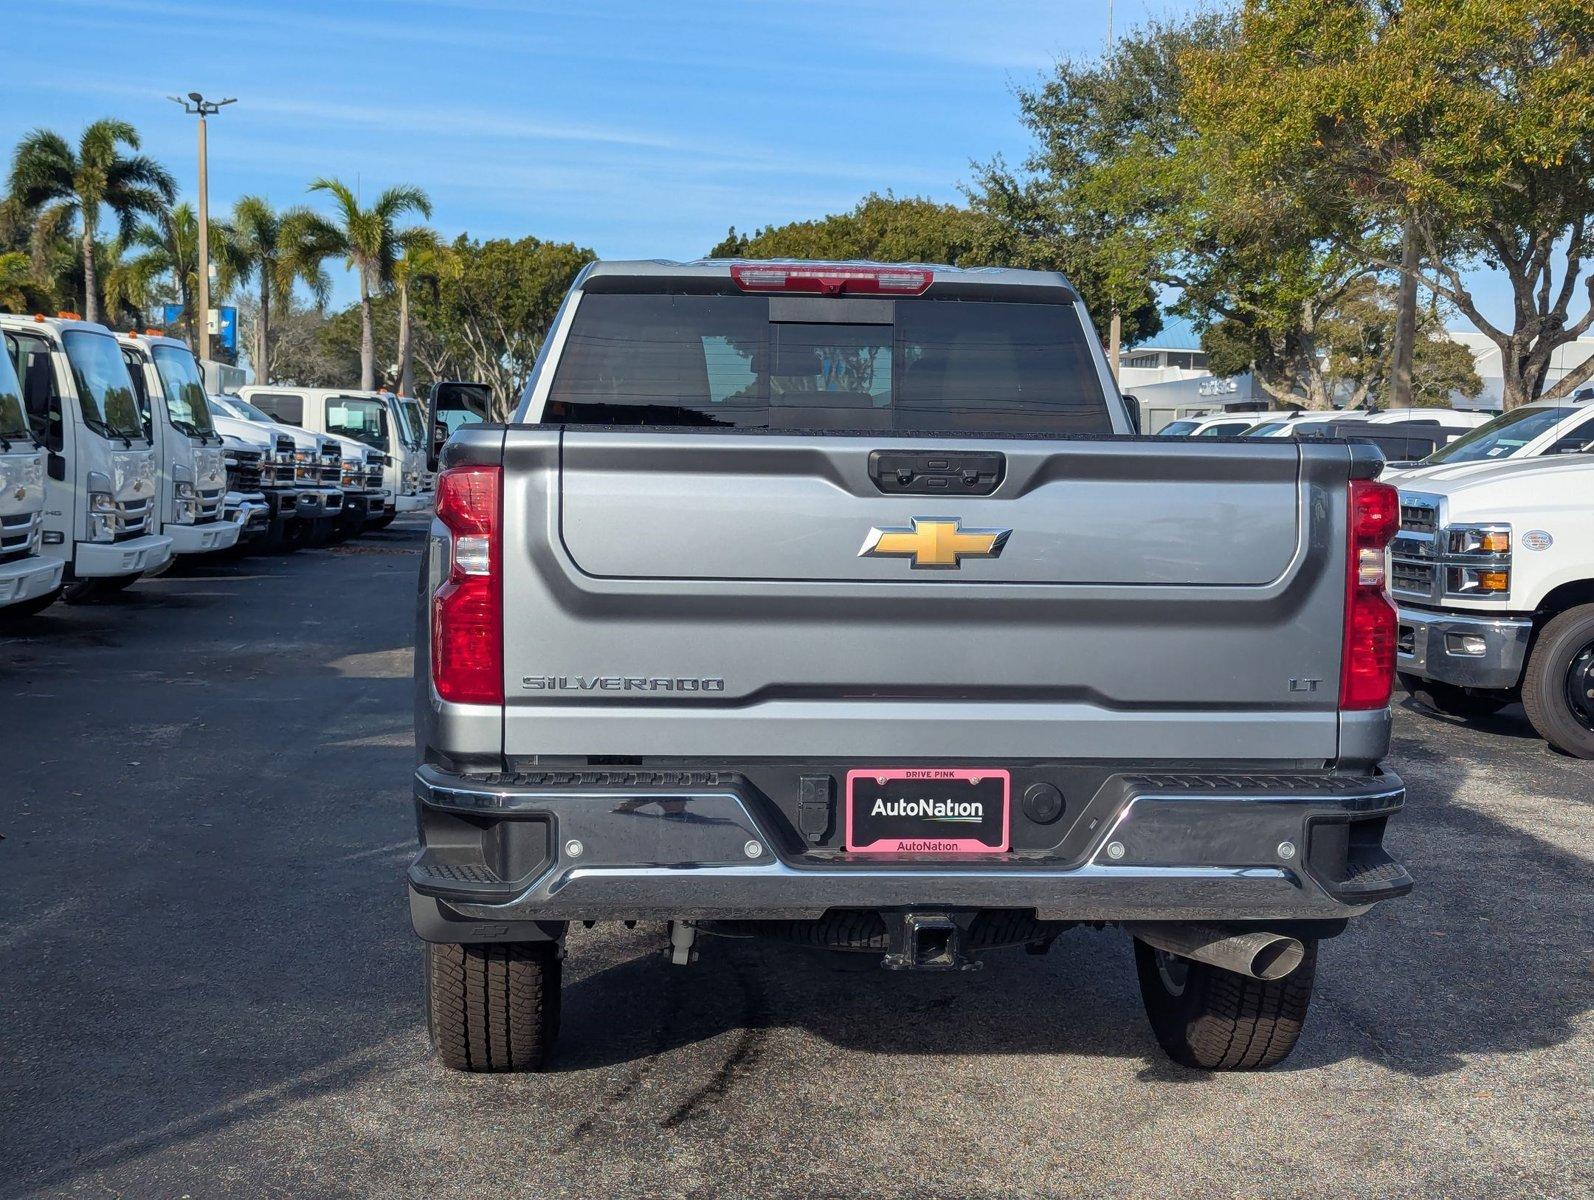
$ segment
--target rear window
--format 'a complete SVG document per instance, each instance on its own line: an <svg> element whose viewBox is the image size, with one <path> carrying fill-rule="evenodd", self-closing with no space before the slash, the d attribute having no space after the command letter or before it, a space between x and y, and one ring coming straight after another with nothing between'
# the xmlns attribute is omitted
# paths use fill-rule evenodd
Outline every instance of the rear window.
<svg viewBox="0 0 1594 1200"><path fill-rule="evenodd" d="M542 421L573 424L709 426L754 429L831 429L1016 433L1110 433L1110 418L1086 335L1072 306L1054 304L925 299L792 301L768 296L640 295L589 293L582 297L559 362Z"/></svg>

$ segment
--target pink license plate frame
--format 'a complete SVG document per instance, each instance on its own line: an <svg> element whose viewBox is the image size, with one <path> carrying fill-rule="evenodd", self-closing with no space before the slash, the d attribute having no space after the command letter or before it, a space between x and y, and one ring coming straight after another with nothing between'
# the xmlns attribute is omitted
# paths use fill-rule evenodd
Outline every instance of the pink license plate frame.
<svg viewBox="0 0 1594 1200"><path fill-rule="evenodd" d="M1009 770L993 768L862 768L848 771L845 782L843 821L846 851L893 856L943 855L948 856L986 855L1008 852L1011 846L1011 776ZM855 836L854 821L855 780L870 779L884 783L892 780L911 779L929 782L977 782L994 778L1002 781L1002 842L997 847L976 839L954 837L914 839L892 838L877 839L867 844L860 844ZM910 848L901 848L905 841Z"/></svg>

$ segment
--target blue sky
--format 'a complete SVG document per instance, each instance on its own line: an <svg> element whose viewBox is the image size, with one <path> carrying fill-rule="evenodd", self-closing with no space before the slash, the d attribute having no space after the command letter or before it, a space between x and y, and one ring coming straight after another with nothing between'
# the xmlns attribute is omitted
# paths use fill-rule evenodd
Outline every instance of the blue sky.
<svg viewBox="0 0 1594 1200"><path fill-rule="evenodd" d="M1060 56L1097 54L1105 42L1108 0L679 0L669 3L628 0L272 0L270 5L166 0L0 0L8 49L0 85L0 148L40 124L73 136L89 120L112 114L131 120L190 195L194 186L194 122L164 97L193 91L239 99L210 124L212 209L224 209L239 195L258 192L280 206L307 201L305 185L318 174L338 175L370 194L395 182L416 183L430 193L441 232L572 240L608 257L694 257L708 250L732 224L742 229L847 209L872 189L955 201L975 159L1023 157L1029 144L1017 120L1013 88L1035 81ZM1117 0L1117 27L1194 8L1181 0ZM337 299L353 297L352 282L338 279Z"/></svg>

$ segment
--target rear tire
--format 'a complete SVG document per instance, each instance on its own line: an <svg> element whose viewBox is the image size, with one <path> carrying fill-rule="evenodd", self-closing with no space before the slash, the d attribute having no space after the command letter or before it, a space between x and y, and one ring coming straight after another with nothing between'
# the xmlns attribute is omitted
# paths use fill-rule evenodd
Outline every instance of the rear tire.
<svg viewBox="0 0 1594 1200"><path fill-rule="evenodd" d="M1522 687L1522 702L1532 726L1552 747L1579 759L1594 759L1594 604L1587 604L1565 611L1548 622L1538 636L1528 662Z"/></svg>
<svg viewBox="0 0 1594 1200"><path fill-rule="evenodd" d="M1279 981L1261 981L1161 951L1135 939L1136 963L1143 1003L1158 1042L1173 1061L1192 1068L1228 1071L1266 1069L1285 1059L1295 1046L1306 1018L1315 973L1316 939L1304 939L1305 956L1294 972Z"/></svg>
<svg viewBox="0 0 1594 1200"><path fill-rule="evenodd" d="M1443 714L1460 718L1474 718L1492 715L1509 703L1509 697L1473 692L1458 686L1401 672L1399 679L1402 686L1419 705Z"/></svg>
<svg viewBox="0 0 1594 1200"><path fill-rule="evenodd" d="M537 1071L547 1064L558 1034L562 967L557 943L464 944L428 943L426 947L426 1003L430 1038L440 1060L451 1069L473 1072Z"/></svg>

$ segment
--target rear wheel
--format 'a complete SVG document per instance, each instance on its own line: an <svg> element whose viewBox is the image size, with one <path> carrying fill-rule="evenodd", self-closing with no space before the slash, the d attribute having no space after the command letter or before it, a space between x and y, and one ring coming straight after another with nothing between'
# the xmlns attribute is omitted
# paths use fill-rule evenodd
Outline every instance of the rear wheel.
<svg viewBox="0 0 1594 1200"><path fill-rule="evenodd" d="M1277 981L1257 980L1163 951L1135 939L1136 964L1143 1002L1158 1042L1171 1059L1183 1065L1206 1070L1251 1070L1268 1068L1283 1060L1296 1045L1307 1013L1315 973L1316 940L1304 940L1305 958L1291 974Z"/></svg>
<svg viewBox="0 0 1594 1200"><path fill-rule="evenodd" d="M103 602L117 596L138 580L140 576L135 574L108 578L95 578L74 580L64 585L61 594L61 599L68 604L86 604Z"/></svg>
<svg viewBox="0 0 1594 1200"><path fill-rule="evenodd" d="M1404 689L1418 704L1443 714L1463 718L1472 718L1492 715L1509 703L1509 697L1485 692L1474 692L1458 686L1401 672L1399 679Z"/></svg>
<svg viewBox="0 0 1594 1200"><path fill-rule="evenodd" d="M1522 701L1532 726L1553 747L1577 758L1594 760L1594 603L1564 611L1546 624L1540 633L1529 659L1522 687Z"/></svg>
<svg viewBox="0 0 1594 1200"><path fill-rule="evenodd" d="M547 1065L558 1032L562 967L556 942L468 945L433 943L426 944L426 1002L430 1039L442 1063L453 1069L474 1072L536 1071Z"/></svg>

